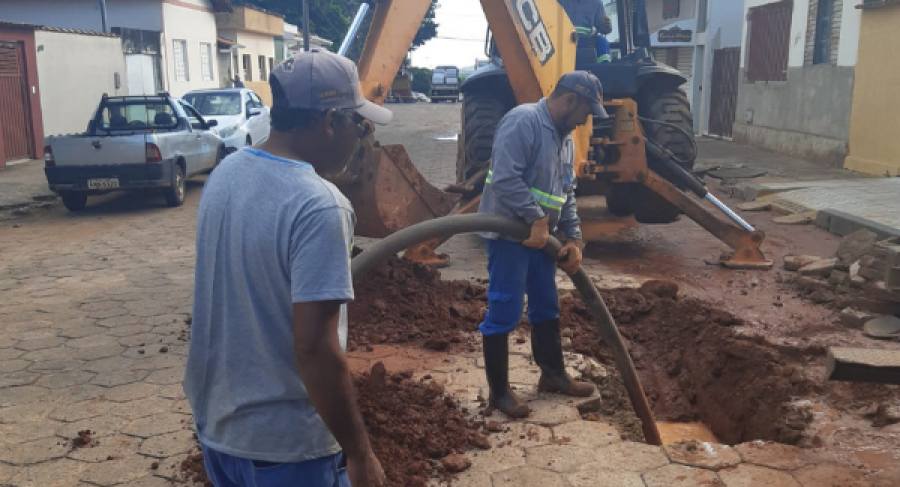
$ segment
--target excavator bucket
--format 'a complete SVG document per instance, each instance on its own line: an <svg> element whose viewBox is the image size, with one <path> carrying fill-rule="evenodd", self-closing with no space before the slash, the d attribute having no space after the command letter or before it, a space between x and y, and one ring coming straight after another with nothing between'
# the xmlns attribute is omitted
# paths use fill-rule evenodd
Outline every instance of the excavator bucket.
<svg viewBox="0 0 900 487"><path fill-rule="evenodd" d="M363 141L359 150L345 172L333 180L339 188L350 200L357 215L356 235L373 238L383 238L397 231L420 222L444 216L450 213L458 201L458 197L441 191L426 181L414 166L402 144L382 146L370 136Z"/></svg>

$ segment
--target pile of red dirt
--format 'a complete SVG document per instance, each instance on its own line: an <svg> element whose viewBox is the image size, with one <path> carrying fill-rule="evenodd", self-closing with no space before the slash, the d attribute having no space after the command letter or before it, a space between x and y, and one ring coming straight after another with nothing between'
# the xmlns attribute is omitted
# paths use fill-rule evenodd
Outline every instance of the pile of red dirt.
<svg viewBox="0 0 900 487"><path fill-rule="evenodd" d="M360 398L360 406L376 455L382 461L390 486L424 487L431 478L451 479L451 474L469 468L461 454L474 448L484 448L490 445L479 430L481 426L466 419L455 400L445 394L444 387L435 382L422 383L412 379L412 373L388 374L380 361L370 371L355 378L355 382Z"/></svg>
<svg viewBox="0 0 900 487"><path fill-rule="evenodd" d="M486 304L486 289L466 281L441 281L439 271L429 266L421 265L405 259L391 258L354 282L356 299L349 306L350 323L348 349L352 351L359 347L377 344L395 344L416 343L429 349L442 351L465 341L465 332L473 332L482 318Z"/></svg>
<svg viewBox="0 0 900 487"><path fill-rule="evenodd" d="M425 487L432 478L450 481L453 475L468 468L470 464L464 453L475 448L487 449L491 446L481 430L485 425L467 420L454 399L446 395L443 386L432 380L426 383L413 380L412 373L389 374L383 364L379 362L369 371L353 378L359 397L359 405L376 455L381 461L391 487ZM179 478L209 487L213 486L204 470L203 455L198 446L194 451L190 452L180 464Z"/></svg>

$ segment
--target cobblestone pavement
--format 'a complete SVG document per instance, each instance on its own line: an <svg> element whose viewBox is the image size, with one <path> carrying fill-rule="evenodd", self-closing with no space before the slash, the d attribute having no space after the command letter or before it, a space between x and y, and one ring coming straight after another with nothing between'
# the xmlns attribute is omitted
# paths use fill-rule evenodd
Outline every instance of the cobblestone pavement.
<svg viewBox="0 0 900 487"><path fill-rule="evenodd" d="M111 485L146 486L166 485L185 453L194 445L189 408L183 396L181 384L187 344L180 338L191 306L196 209L202 181L190 183L185 207L166 209L160 195L121 194L92 198L87 211L72 215L59 206L0 224L0 485L30 486ZM533 406L554 411L537 417L530 424L540 432L539 441L523 442L516 439L517 425L510 425L510 445L474 455L474 468L463 476L462 485L572 486L707 485L829 485L815 480L850 475L838 466L772 463L741 450L720 449L738 466L719 471L699 461L683 461L670 451L618 440L607 425L581 423L564 400L534 397ZM458 112L451 106L433 109L446 126L408 128L425 140L410 152L426 174L452 181L454 145L428 138L428 134L446 134L458 121ZM461 236L446 246L455 258L448 277L467 277L484 272L484 257L477 239ZM463 395L471 399L474 378L482 379L471 356L460 356L462 371L445 371L449 384L465 383ZM608 279L632 280L589 259L585 266ZM72 440L88 429L92 440L89 447L73 447Z"/></svg>

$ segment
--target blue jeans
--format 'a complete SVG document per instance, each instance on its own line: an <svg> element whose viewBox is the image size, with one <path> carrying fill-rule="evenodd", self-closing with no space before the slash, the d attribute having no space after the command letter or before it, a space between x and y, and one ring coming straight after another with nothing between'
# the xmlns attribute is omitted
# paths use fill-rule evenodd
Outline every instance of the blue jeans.
<svg viewBox="0 0 900 487"><path fill-rule="evenodd" d="M532 325L559 318L559 306L558 293L555 279L557 267L555 261L541 250L528 248L518 243L501 239L492 240L488 239L487 244L489 281L488 288L488 310L484 320L479 326L479 330L485 335L507 334L515 330L522 317L525 295L528 295L528 320Z"/></svg>
<svg viewBox="0 0 900 487"><path fill-rule="evenodd" d="M346 464L343 453L299 463L276 463L248 460L225 454L201 444L207 475L215 487L351 487L346 468Z"/></svg>

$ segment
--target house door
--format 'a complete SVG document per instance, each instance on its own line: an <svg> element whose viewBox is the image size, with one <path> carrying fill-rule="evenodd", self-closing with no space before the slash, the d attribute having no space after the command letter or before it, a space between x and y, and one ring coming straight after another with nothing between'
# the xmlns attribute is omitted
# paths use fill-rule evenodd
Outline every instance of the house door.
<svg viewBox="0 0 900 487"><path fill-rule="evenodd" d="M5 149L4 154L0 154L4 161L32 158L31 149L31 120L24 63L24 54L23 47L19 42L0 41L0 125Z"/></svg>
<svg viewBox="0 0 900 487"><path fill-rule="evenodd" d="M732 128L735 121L738 90L739 85L740 47L715 50L712 69L709 134L727 137L732 137Z"/></svg>
<svg viewBox="0 0 900 487"><path fill-rule="evenodd" d="M143 54L131 54L125 56L126 60L126 67L128 83L128 95L151 95L156 94L156 65L154 56Z"/></svg>

